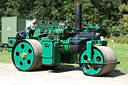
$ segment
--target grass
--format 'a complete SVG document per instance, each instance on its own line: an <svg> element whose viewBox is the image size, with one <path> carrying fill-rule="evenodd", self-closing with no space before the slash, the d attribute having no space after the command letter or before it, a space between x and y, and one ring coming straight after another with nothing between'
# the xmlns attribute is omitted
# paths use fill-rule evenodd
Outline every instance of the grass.
<svg viewBox="0 0 128 85"><path fill-rule="evenodd" d="M0 53L0 63L12 63L11 57L11 53L7 51L4 51Z"/></svg>
<svg viewBox="0 0 128 85"><path fill-rule="evenodd" d="M118 64L115 70L116 71L121 72L128 73L128 44L120 44L112 43L108 43L108 47L109 46L116 52L117 56L117 60L121 62L120 63L119 66ZM4 52L0 53L0 62L3 63L12 63L11 58L11 53L10 53L6 51L2 51ZM80 66L77 64L63 64L59 67L68 67L69 68L76 67Z"/></svg>
<svg viewBox="0 0 128 85"><path fill-rule="evenodd" d="M118 64L115 70L116 71L128 73L128 44L121 44L109 43L108 46L109 46L115 51L117 56L117 60L120 61L120 62L119 66Z"/></svg>

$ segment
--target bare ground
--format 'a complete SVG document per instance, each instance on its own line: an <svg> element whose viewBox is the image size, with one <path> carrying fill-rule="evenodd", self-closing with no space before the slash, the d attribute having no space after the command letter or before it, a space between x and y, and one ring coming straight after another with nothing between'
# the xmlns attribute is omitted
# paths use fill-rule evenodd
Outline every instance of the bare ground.
<svg viewBox="0 0 128 85"><path fill-rule="evenodd" d="M6 64L0 63L0 85L128 85L128 74L115 72L110 73L110 74L98 77L93 77L84 75L80 69L78 68L71 69L63 68L57 68L53 70L40 69L36 71L26 72L22 72L17 70L13 65L14 64Z"/></svg>

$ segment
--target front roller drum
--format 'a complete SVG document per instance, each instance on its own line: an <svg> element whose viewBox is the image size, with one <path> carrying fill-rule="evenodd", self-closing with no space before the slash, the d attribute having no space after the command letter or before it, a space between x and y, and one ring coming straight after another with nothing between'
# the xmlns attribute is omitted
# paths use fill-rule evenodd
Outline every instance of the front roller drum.
<svg viewBox="0 0 128 85"><path fill-rule="evenodd" d="M37 40L31 39L28 40L24 39L25 40L21 40L16 43L13 48L12 53L12 60L14 65L18 70L25 71L34 70L40 67L42 63L40 62L42 61L41 58L42 50L42 46Z"/></svg>
<svg viewBox="0 0 128 85"><path fill-rule="evenodd" d="M79 62L84 64L80 64L80 66L85 75L96 76L98 76L110 73L111 72L114 70L117 64L116 61L117 63L117 58L115 53L110 47L104 46L93 46L92 49L92 57L91 62L88 58L86 49L87 48L83 49L84 50L80 53Z"/></svg>

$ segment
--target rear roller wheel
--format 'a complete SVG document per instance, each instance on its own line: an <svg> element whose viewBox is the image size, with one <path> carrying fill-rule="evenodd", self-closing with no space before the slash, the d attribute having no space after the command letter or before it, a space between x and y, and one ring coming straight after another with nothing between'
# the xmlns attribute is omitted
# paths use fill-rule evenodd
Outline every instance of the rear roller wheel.
<svg viewBox="0 0 128 85"><path fill-rule="evenodd" d="M80 66L85 75L96 76L107 74L113 71L115 68L117 64L113 62L117 62L117 58L115 53L110 47L104 46L93 46L92 53L92 59L90 63L92 64L80 64ZM87 48L83 49L84 50L80 53L79 62L84 63L89 63L88 57L87 54L86 49ZM110 64L102 65L95 65L98 64L102 64L104 63L108 63ZM114 63L111 63L112 62Z"/></svg>
<svg viewBox="0 0 128 85"><path fill-rule="evenodd" d="M31 39L27 40L21 40L16 43L13 48L12 53L12 60L14 65L18 70L25 71L33 70L38 68L42 65L41 64L42 59L41 61L42 47L41 45L37 40Z"/></svg>

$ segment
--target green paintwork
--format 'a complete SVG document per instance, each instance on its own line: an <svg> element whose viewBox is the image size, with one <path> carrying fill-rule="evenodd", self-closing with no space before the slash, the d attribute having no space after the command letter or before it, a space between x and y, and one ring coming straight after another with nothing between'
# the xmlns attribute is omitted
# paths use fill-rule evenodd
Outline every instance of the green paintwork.
<svg viewBox="0 0 128 85"><path fill-rule="evenodd" d="M61 56L62 60L62 63L66 63L64 62L71 63L76 63L74 62L78 61L78 54L73 55L70 51L70 44L69 44L71 37L70 37L66 40L61 40L62 47L63 55Z"/></svg>
<svg viewBox="0 0 128 85"><path fill-rule="evenodd" d="M86 50L87 54L85 55L87 55L89 60L90 60L91 63L92 59L92 44L102 44L107 45L107 41L95 40L90 40L92 41L87 41L86 45L87 49Z"/></svg>
<svg viewBox="0 0 128 85"><path fill-rule="evenodd" d="M16 41L16 39L14 38L9 38L8 41L8 45L9 47L13 47ZM13 43L10 43L10 41L13 41Z"/></svg>
<svg viewBox="0 0 128 85"><path fill-rule="evenodd" d="M48 41L47 43L46 41L42 43L42 49L43 47L42 52L42 63L48 65L55 64L53 65L57 64L55 65L60 64L60 52L59 47L60 49L59 44L59 42L53 42L55 43Z"/></svg>
<svg viewBox="0 0 128 85"><path fill-rule="evenodd" d="M100 29L100 26L96 26L88 25L86 26L84 31L89 31L93 29L93 30L97 30Z"/></svg>
<svg viewBox="0 0 128 85"><path fill-rule="evenodd" d="M66 54L71 54L70 50L69 49L69 45L64 45L62 48L62 49L65 55Z"/></svg>
<svg viewBox="0 0 128 85"><path fill-rule="evenodd" d="M40 29L35 29L34 36L37 37L39 36L41 32Z"/></svg>
<svg viewBox="0 0 128 85"><path fill-rule="evenodd" d="M13 53L15 54L13 54L14 60L15 65L16 64L19 69L23 70L27 70L32 66L34 59L34 52L32 47L29 43L25 42L21 42L17 45L16 46ZM21 56L22 52L23 53L26 53L26 57L24 60ZM20 45L24 45L24 49L22 46ZM30 64L29 62L30 60ZM30 50L32 51L29 51ZM19 53L19 54L18 55L18 53Z"/></svg>
<svg viewBox="0 0 128 85"><path fill-rule="evenodd" d="M107 41L95 40L91 40L93 44L100 44L107 45Z"/></svg>
<svg viewBox="0 0 128 85"><path fill-rule="evenodd" d="M72 55L69 49L69 42L71 38L66 39L68 40L55 41L51 41L50 37L42 37L41 39L43 51L42 49L42 63L48 65L55 64L53 65L59 64L63 62L63 63L66 62L71 63L75 63L78 59L78 55L76 54L77 55ZM60 48L61 44L63 46L61 47L64 53L64 55L61 55L61 54L60 50L61 52ZM47 44L51 44L48 46L52 46L48 48L44 45ZM61 62L59 61L62 60ZM60 57L61 56L61 59Z"/></svg>
<svg viewBox="0 0 128 85"><path fill-rule="evenodd" d="M66 29L57 29L55 30L57 35L61 35L64 34L64 30Z"/></svg>
<svg viewBox="0 0 128 85"><path fill-rule="evenodd" d="M86 56L87 54L88 58L90 61L91 63L92 55L92 41L87 41L86 45L87 47L86 54L87 52Z"/></svg>
<svg viewBox="0 0 128 85"><path fill-rule="evenodd" d="M97 70L94 70L94 65L90 65L90 69L87 69L85 64L82 64L82 68L85 72L86 73L90 75L94 75L99 74L103 67L102 65L98 65L97 64L98 68ZM103 57L99 50L98 50L94 48L93 47L94 55L92 55L92 58L91 63L102 64L103 64ZM87 50L83 51L83 52L81 56L80 61L82 63L88 63L87 60L84 59L84 56L87 55L88 55L88 51ZM101 59L101 61L99 62L95 59L98 57L102 58ZM91 56L88 56L88 60L90 57Z"/></svg>
<svg viewBox="0 0 128 85"><path fill-rule="evenodd" d="M41 31L45 31L45 34L47 34L47 35L57 35L56 38L58 37L59 39L60 35L64 35L64 32L66 29L60 29L61 28L57 29L55 27L58 27L58 26L36 26L36 28L40 28L40 29L35 29L34 34L33 36L28 36L31 35L31 32L30 32L31 30L29 30L26 37L26 39L37 38L41 34ZM47 28L47 27L49 27L51 30L45 29L45 30L43 28L45 28L45 27ZM53 39L55 36L53 36ZM50 39L50 36L49 39ZM59 36L58 36L59 35Z"/></svg>
<svg viewBox="0 0 128 85"><path fill-rule="evenodd" d="M8 52L12 52L12 49L16 41L16 39L14 38L10 38L8 39L8 43L9 49L8 47Z"/></svg>
<svg viewBox="0 0 128 85"><path fill-rule="evenodd" d="M91 62L92 57L92 44L102 44L107 45L107 41L95 40L90 40L92 41L87 41L86 46L87 46L87 50L86 50L88 54L86 55L90 57L88 58Z"/></svg>
<svg viewBox="0 0 128 85"><path fill-rule="evenodd" d="M12 52L12 48L8 48L8 52Z"/></svg>
<svg viewBox="0 0 128 85"><path fill-rule="evenodd" d="M52 60L54 59L50 58L49 59L47 58L42 58L42 61L43 65L52 65Z"/></svg>
<svg viewBox="0 0 128 85"><path fill-rule="evenodd" d="M61 63L60 60L61 59L60 56L60 42L55 42L54 44L54 48L53 53L54 51L53 62L55 64L60 64Z"/></svg>
<svg viewBox="0 0 128 85"><path fill-rule="evenodd" d="M62 40L61 43L63 45L62 48L64 54L71 54L69 46L69 42L71 38L70 36L67 40Z"/></svg>
<svg viewBox="0 0 128 85"><path fill-rule="evenodd" d="M66 33L67 30L68 32L68 27L63 28L59 28L59 26L36 26L36 28L41 28L39 29L44 30L45 28L45 34L52 35L60 35L58 36L62 35L65 35ZM47 27L49 29L46 29Z"/></svg>
<svg viewBox="0 0 128 85"><path fill-rule="evenodd" d="M43 42L42 45L42 62L43 64L47 64L51 65L53 62L52 63L53 51L53 43L51 42Z"/></svg>

